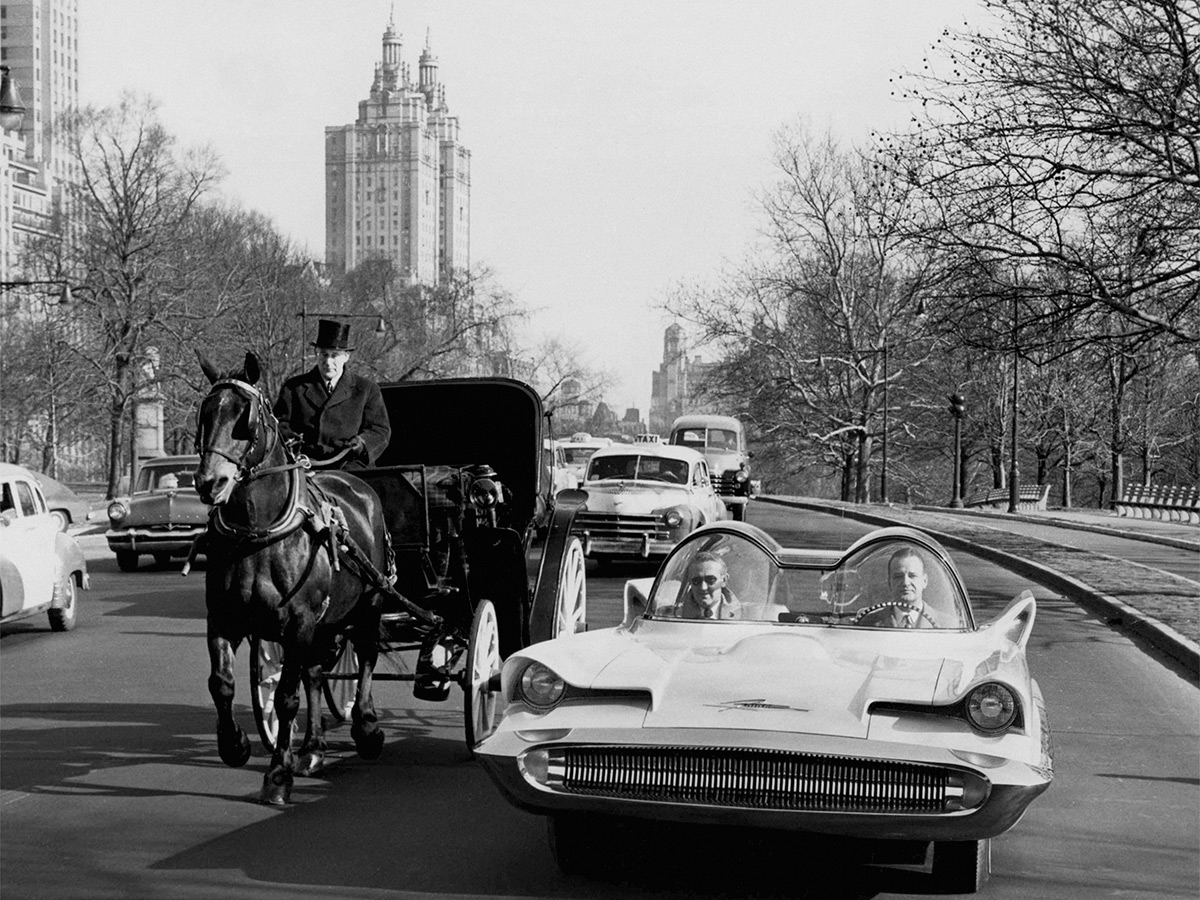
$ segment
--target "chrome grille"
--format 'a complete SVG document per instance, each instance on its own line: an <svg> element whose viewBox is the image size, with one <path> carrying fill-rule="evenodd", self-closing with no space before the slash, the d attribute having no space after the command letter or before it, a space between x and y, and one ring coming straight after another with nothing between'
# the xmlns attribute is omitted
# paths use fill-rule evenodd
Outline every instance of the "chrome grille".
<svg viewBox="0 0 1200 900"><path fill-rule="evenodd" d="M836 812L934 814L963 809L963 773L937 766L765 750L670 748L557 747L549 751L547 788L567 793L646 801L747 808Z"/></svg>
<svg viewBox="0 0 1200 900"><path fill-rule="evenodd" d="M575 515L573 530L577 533L587 531L592 538L603 540L640 540L644 534L659 540L670 540L670 531L660 517L651 515L624 515L589 512L580 512Z"/></svg>
<svg viewBox="0 0 1200 900"><path fill-rule="evenodd" d="M736 478L734 472L730 471L722 474L713 476L713 483L717 494L724 496L736 496L744 493L744 482L739 482Z"/></svg>

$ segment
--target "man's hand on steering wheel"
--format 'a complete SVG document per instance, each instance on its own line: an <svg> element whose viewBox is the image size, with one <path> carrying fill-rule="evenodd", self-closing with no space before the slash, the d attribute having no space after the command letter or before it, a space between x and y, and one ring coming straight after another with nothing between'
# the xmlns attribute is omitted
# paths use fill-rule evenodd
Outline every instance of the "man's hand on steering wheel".
<svg viewBox="0 0 1200 900"><path fill-rule="evenodd" d="M895 601L888 601L863 608L856 613L852 620L852 625L859 625L870 616L895 610L899 610L904 613L913 612L917 613L920 618L924 618L928 622L930 627L938 627L927 611L924 606L919 607L912 604Z"/></svg>

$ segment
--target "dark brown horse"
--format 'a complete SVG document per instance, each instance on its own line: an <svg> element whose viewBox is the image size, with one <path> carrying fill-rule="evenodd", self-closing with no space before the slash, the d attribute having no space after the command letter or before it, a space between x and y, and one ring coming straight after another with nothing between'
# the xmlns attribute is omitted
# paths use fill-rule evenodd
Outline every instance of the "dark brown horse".
<svg viewBox="0 0 1200 900"><path fill-rule="evenodd" d="M260 374L257 358L248 353L241 371L221 376L201 353L200 366L212 385L198 412L196 442L201 461L194 480L201 499L213 507L206 542L207 637L211 666L209 688L218 713L217 737L220 757L228 766L243 766L250 754L250 742L233 717L235 651L243 639L253 635L282 645L283 668L274 699L279 733L260 796L265 803L282 804L289 801L294 771L309 775L321 767L325 746L321 709L322 662L334 647L337 635L352 628L360 670L351 731L360 757L377 758L384 743L370 696L380 615L376 586L345 553L345 546L356 547L377 573L386 571L385 526L380 501L368 484L344 472L326 471L312 475L285 449L269 404L256 385ZM307 693L308 727L296 761L291 748L292 725L298 712L301 681Z"/></svg>

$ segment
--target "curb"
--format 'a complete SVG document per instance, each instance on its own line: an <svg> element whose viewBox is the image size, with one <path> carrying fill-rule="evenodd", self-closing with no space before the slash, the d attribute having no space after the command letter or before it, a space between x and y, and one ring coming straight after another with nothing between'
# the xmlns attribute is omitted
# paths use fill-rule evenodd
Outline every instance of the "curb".
<svg viewBox="0 0 1200 900"><path fill-rule="evenodd" d="M1184 667L1193 679L1200 678L1200 646L1161 621L1072 577L1022 558L978 544L958 536L915 525L946 545L971 552L1069 596L1085 608L1102 615L1108 625L1139 637ZM836 512L846 517L881 526L901 525L915 527L908 523L874 513L862 512L808 501L759 497L764 502L827 513Z"/></svg>
<svg viewBox="0 0 1200 900"><path fill-rule="evenodd" d="M1190 541L1185 539L1128 530L1102 525L1094 525L1056 517L1051 512L1043 517L1025 515L1019 514L1005 514L1004 520L1025 522L1030 524L1047 525L1106 535L1200 552L1200 541ZM951 509L947 507L913 506L912 510L939 514L962 515L996 522L999 518L994 514L965 509Z"/></svg>

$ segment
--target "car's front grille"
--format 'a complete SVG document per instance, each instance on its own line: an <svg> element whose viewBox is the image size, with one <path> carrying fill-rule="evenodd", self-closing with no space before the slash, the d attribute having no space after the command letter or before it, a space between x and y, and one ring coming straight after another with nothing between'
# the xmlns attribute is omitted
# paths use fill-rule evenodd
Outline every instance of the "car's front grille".
<svg viewBox="0 0 1200 900"><path fill-rule="evenodd" d="M618 748L582 746L550 748L546 787L565 793L646 801L741 808L860 813L936 814L963 809L965 773L938 766L778 751L725 748Z"/></svg>
<svg viewBox="0 0 1200 900"><path fill-rule="evenodd" d="M586 532L595 540L640 540L645 534L656 540L670 540L669 529L660 517L651 515L628 515L588 512L576 513L573 529L576 533Z"/></svg>
<svg viewBox="0 0 1200 900"><path fill-rule="evenodd" d="M713 483L717 493L723 496L735 496L745 493L745 482L739 482L732 471L713 476Z"/></svg>

